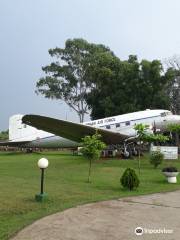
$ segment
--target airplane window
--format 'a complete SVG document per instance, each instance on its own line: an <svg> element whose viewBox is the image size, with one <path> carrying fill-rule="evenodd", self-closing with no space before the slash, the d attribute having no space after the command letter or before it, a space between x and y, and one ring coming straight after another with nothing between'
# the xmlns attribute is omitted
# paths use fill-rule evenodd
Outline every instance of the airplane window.
<svg viewBox="0 0 180 240"><path fill-rule="evenodd" d="M164 116L172 115L172 112L168 111L169 112L165 112L161 113L161 117L166 117Z"/></svg>
<svg viewBox="0 0 180 240"><path fill-rule="evenodd" d="M106 129L110 129L111 128L110 125L106 125Z"/></svg>
<svg viewBox="0 0 180 240"><path fill-rule="evenodd" d="M165 117L166 116L166 112L162 112L164 113L161 113L161 117Z"/></svg>
<svg viewBox="0 0 180 240"><path fill-rule="evenodd" d="M120 123L116 123L116 128L120 127Z"/></svg>
<svg viewBox="0 0 180 240"><path fill-rule="evenodd" d="M124 124L127 126L131 125L130 124L130 121L129 121Z"/></svg>

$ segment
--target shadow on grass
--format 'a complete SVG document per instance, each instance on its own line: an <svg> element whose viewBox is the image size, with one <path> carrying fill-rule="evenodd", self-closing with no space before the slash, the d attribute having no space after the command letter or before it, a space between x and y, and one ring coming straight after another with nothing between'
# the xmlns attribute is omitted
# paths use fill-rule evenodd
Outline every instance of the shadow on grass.
<svg viewBox="0 0 180 240"><path fill-rule="evenodd" d="M162 179L164 180L159 180L155 181L155 183L163 185L168 185L168 183L166 179Z"/></svg>
<svg viewBox="0 0 180 240"><path fill-rule="evenodd" d="M115 187L111 185L112 186L106 186L108 185L104 186L94 186L96 189L104 191L105 191L120 192L124 190L125 189L121 188L121 186L118 187L118 186Z"/></svg>
<svg viewBox="0 0 180 240"><path fill-rule="evenodd" d="M55 156L65 156L69 157L67 156L79 157L79 156L71 154L72 153L65 153L59 152L55 153L47 152L35 152L34 154L40 155Z"/></svg>
<svg viewBox="0 0 180 240"><path fill-rule="evenodd" d="M45 156L43 155L52 156L65 156L69 157L67 156L79 157L78 155L74 155L70 153L65 153L59 152L55 153L47 152L34 152L30 153L22 152L0 152L0 156L14 156L25 155L29 156L36 155L40 155Z"/></svg>
<svg viewBox="0 0 180 240"><path fill-rule="evenodd" d="M0 156L14 156L23 155L26 153L22 152L0 152Z"/></svg>

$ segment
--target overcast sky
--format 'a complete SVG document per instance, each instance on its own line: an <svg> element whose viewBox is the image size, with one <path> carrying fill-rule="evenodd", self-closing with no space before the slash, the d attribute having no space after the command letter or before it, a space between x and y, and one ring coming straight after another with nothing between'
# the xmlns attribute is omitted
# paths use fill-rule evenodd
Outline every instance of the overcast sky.
<svg viewBox="0 0 180 240"><path fill-rule="evenodd" d="M150 60L158 58L163 59L180 53L180 33L179 29L180 15L180 0L90 0L5 0L0 0L0 130L8 129L8 121L10 116L17 113L33 113L65 119L76 121L78 120L75 113L69 110L65 104L56 101L49 100L35 94L35 85L37 80L43 75L41 67L48 64L51 60L48 54L48 48L63 47L65 42L68 38L83 38L90 42L101 43L109 46L120 59L127 59L128 55L133 54L138 55L139 59L145 58Z"/></svg>

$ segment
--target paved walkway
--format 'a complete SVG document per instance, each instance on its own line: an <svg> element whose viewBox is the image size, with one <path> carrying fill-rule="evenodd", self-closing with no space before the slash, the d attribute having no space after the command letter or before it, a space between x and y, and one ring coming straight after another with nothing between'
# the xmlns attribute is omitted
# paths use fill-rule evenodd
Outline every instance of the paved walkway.
<svg viewBox="0 0 180 240"><path fill-rule="evenodd" d="M180 191L176 191L174 192L157 194L135 197L131 197L117 200L107 201L89 204L66 210L62 212L46 217L35 222L18 233L12 240L132 240L136 239L151 240L159 240L163 239L168 240L176 240L180 239ZM141 237L135 234L135 227L142 227L144 232ZM167 232L165 233L152 233L152 231Z"/></svg>

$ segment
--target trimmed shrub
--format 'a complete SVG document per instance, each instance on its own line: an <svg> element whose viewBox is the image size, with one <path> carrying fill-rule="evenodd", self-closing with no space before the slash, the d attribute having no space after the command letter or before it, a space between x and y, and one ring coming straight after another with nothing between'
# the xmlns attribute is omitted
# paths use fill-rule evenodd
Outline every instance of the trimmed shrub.
<svg viewBox="0 0 180 240"><path fill-rule="evenodd" d="M155 167L153 168L157 168L157 166L161 164L164 158L164 155L159 151L154 151L156 152L152 152L150 156L150 164L151 164Z"/></svg>
<svg viewBox="0 0 180 240"><path fill-rule="evenodd" d="M138 177L136 173L133 169L129 168L127 168L120 179L120 181L123 187L130 190L130 191L137 188L138 187L140 182L139 181Z"/></svg>

